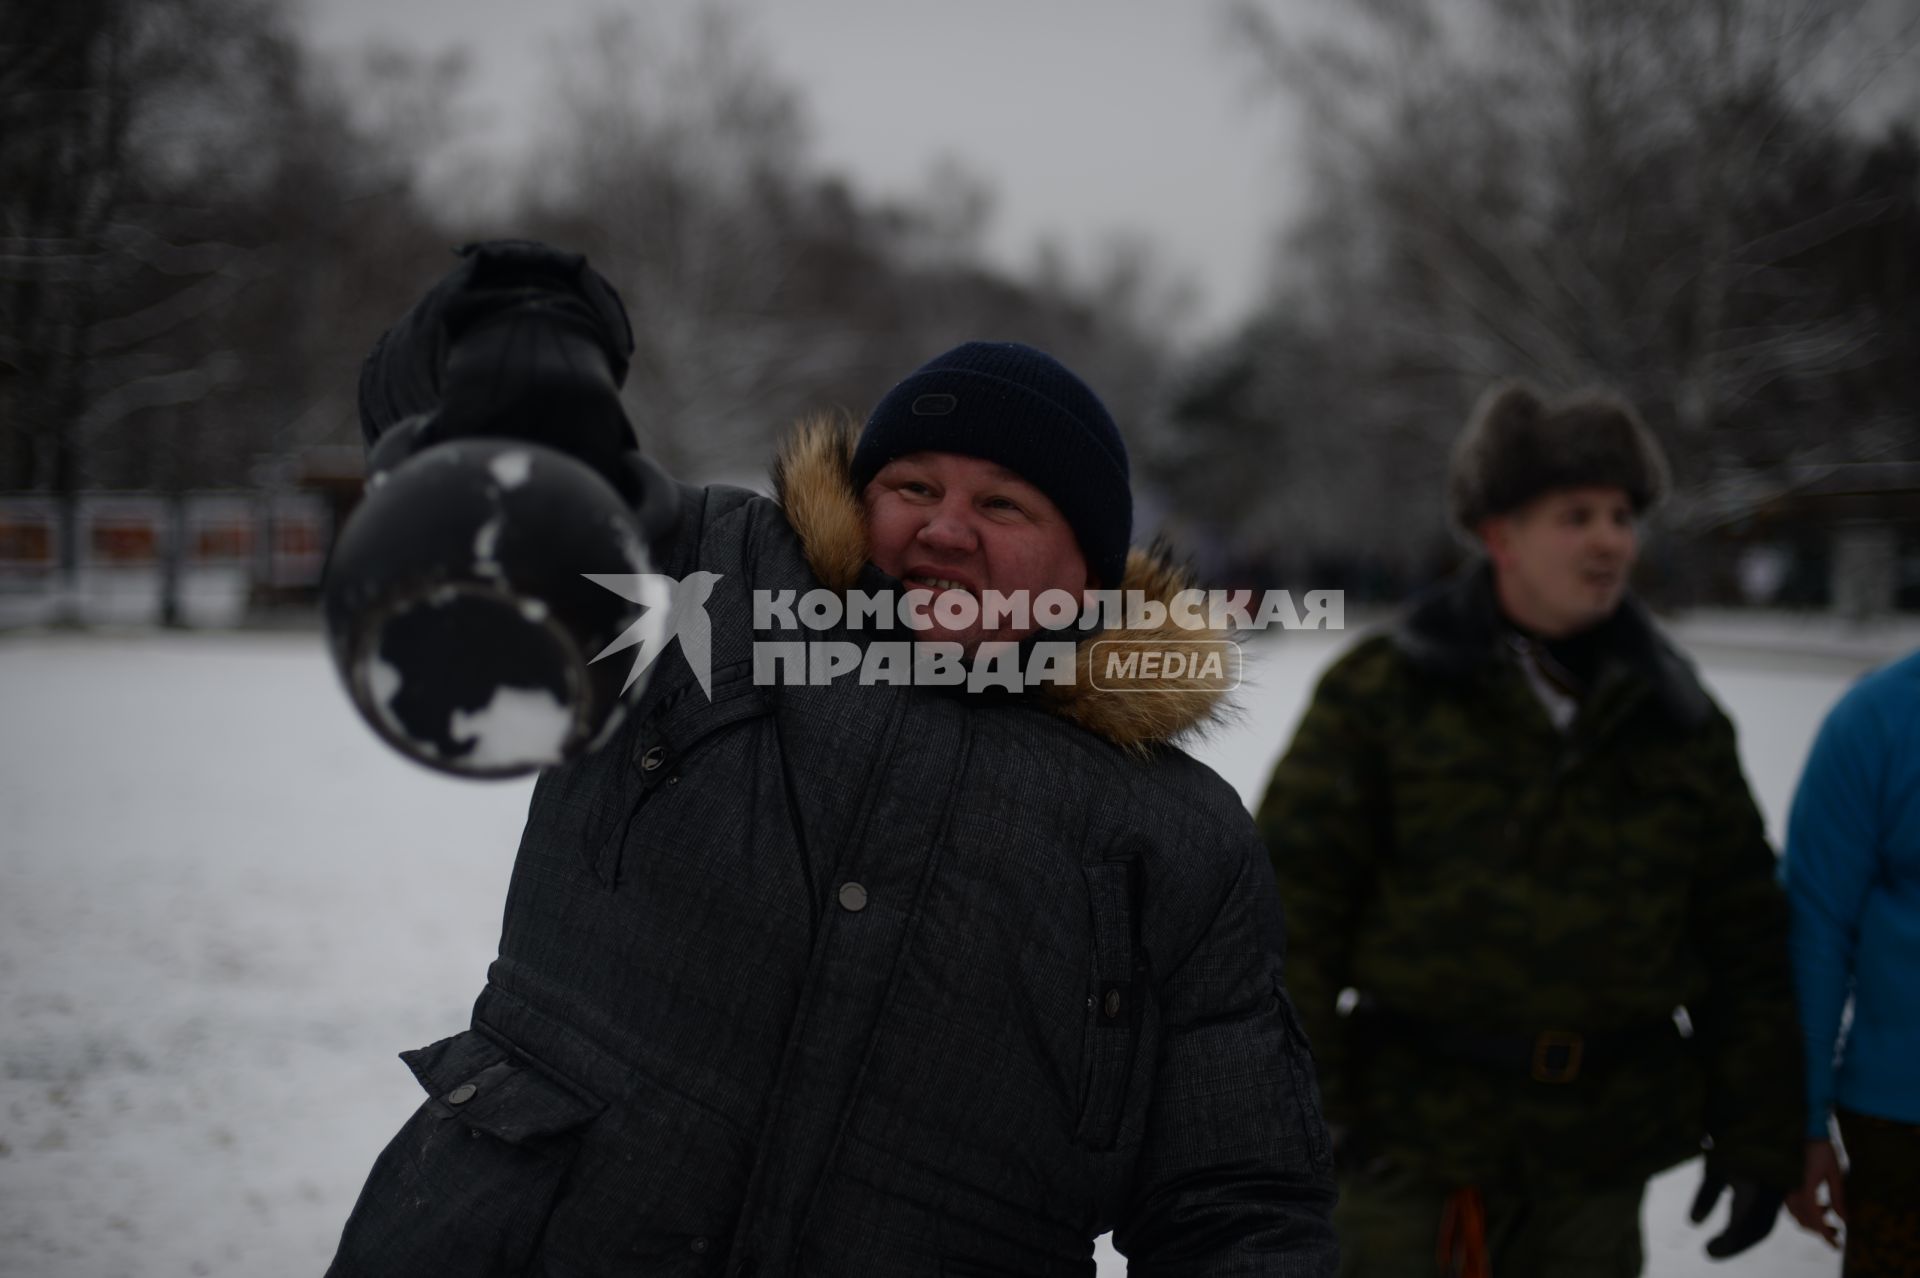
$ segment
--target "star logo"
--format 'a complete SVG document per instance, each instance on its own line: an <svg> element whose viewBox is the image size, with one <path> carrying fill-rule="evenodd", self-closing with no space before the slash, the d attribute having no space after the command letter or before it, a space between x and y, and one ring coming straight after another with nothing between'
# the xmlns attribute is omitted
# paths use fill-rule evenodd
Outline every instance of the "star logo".
<svg viewBox="0 0 1920 1278"><path fill-rule="evenodd" d="M684 656L706 696L711 700L711 626L704 605L723 575L699 570L679 580L663 574L583 574L587 579L645 608L640 618L594 657L593 663L637 644L638 652L621 692L631 689L677 636Z"/></svg>

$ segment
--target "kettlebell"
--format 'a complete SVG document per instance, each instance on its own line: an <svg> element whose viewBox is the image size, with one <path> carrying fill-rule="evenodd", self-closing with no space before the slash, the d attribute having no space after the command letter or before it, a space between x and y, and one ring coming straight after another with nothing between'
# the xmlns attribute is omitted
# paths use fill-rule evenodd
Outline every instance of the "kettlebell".
<svg viewBox="0 0 1920 1278"><path fill-rule="evenodd" d="M375 733L400 753L430 768L470 779L512 777L566 762L606 743L645 688L645 679L629 680L629 661L597 659L632 629L664 624L659 614L590 579L594 574L633 578L652 572L647 539L671 522L674 486L630 449L609 448L614 423L631 438L604 356L586 338L535 316L518 315L462 341L449 355L443 399L435 411L394 422L371 450L365 497L343 525L322 583L325 620L333 662L353 704Z"/></svg>

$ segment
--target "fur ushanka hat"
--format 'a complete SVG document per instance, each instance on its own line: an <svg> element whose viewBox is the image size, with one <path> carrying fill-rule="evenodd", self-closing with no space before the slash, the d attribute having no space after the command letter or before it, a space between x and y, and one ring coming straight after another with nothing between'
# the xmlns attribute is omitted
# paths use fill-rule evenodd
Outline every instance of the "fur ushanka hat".
<svg viewBox="0 0 1920 1278"><path fill-rule="evenodd" d="M1549 402L1523 382L1494 385L1481 399L1453 449L1449 477L1449 510L1456 527L1471 536L1484 518L1514 511L1544 493L1557 489L1596 486L1623 488L1637 515L1661 501L1668 487L1668 468L1661 448L1630 406L1621 399L1600 392L1582 392Z"/></svg>

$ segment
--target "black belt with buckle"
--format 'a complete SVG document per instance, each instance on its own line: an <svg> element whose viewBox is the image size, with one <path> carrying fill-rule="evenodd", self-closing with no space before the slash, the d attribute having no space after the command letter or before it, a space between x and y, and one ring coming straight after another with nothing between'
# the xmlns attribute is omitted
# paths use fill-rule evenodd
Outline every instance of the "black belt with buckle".
<svg viewBox="0 0 1920 1278"><path fill-rule="evenodd" d="M1568 1084L1586 1075L1603 1073L1624 1062L1682 1042L1681 1031L1671 1017L1595 1035L1569 1030L1544 1030L1531 1034L1478 1031L1402 1012L1363 997L1350 1013L1357 1043L1363 1049L1371 1042L1391 1042L1424 1050L1455 1060L1512 1072L1546 1084Z"/></svg>

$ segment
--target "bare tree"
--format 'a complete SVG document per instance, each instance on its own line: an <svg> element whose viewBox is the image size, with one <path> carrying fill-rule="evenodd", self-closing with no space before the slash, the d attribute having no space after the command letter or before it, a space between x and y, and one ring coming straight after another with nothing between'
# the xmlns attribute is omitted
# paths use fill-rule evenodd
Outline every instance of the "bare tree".
<svg viewBox="0 0 1920 1278"><path fill-rule="evenodd" d="M0 454L0 483L48 488L62 497L62 560L70 572L75 561L73 497L83 483L94 481L94 441L137 413L193 402L231 375L231 362L214 353L188 361L169 360L147 349L149 339L217 303L239 253L226 244L176 245L154 234L138 220L143 161L163 148L155 108L189 76L195 41L208 31L214 0L162 0L142 7L120 0L29 4L0 31L0 191L0 386L0 416L10 436Z"/></svg>
<svg viewBox="0 0 1920 1278"><path fill-rule="evenodd" d="M759 452L768 428L760 415L816 373L819 363L843 358L830 331L804 341L783 304L793 260L785 213L800 197L805 133L798 99L766 68L729 10L702 10L687 31L649 26L632 12L609 13L556 52L552 84L556 112L526 186L529 209L523 222L537 233L587 251L628 301L636 347L625 399L650 448L671 469L687 473L728 472Z"/></svg>
<svg viewBox="0 0 1920 1278"><path fill-rule="evenodd" d="M407 196L402 146L350 121L341 96L296 46L276 7L262 0L62 0L30 4L0 29L0 487L47 490L63 499L62 562L70 574L77 562L73 498L82 487L141 486L178 494L193 484L248 484L262 454L286 454L351 421L351 369L372 334L342 339L342 320L371 306L392 312L397 277L379 262L385 240L416 239L420 218L402 208Z"/></svg>
<svg viewBox="0 0 1920 1278"><path fill-rule="evenodd" d="M527 197L513 228L583 250L624 294L637 350L625 395L648 448L672 470L689 475L744 477L763 465L772 439L796 413L825 408L862 412L893 379L945 346L978 337L1024 339L1049 348L1100 384L1120 413L1145 421L1165 359L1136 335L1168 317L1157 309L1178 304L1178 291L1140 245L1114 244L1085 272L1040 269L1024 280L987 268L981 250L994 202L990 186L950 158L932 156L923 193L887 203L871 201L809 158L803 96L774 71L738 15L723 8L702 10L687 27L645 23L628 12L608 16L558 51L553 96L560 110L523 187Z"/></svg>
<svg viewBox="0 0 1920 1278"><path fill-rule="evenodd" d="M1599 383L1621 388L1642 406L1679 460L1683 514L1729 476L1787 464L1797 457L1870 452L1886 439L1878 414L1836 415L1835 390L1889 361L1885 316L1815 261L1843 241L1888 235L1899 216L1900 192L1861 180L1862 127L1852 103L1874 85L1914 73L1920 15L1874 0L1625 0L1600 6L1571 0L1377 0L1286 26L1247 0L1231 9L1236 35L1270 85L1305 106L1315 201L1291 240L1287 273L1271 305L1340 391L1304 396L1334 415L1316 423L1280 407L1274 428L1298 474L1346 474L1357 442L1376 460L1361 489L1376 487L1383 471L1408 485L1356 505L1398 512L1400 523L1337 516L1330 526L1371 552L1418 556L1416 528L1439 528L1435 469L1467 403L1492 378L1523 374L1556 389Z"/></svg>

